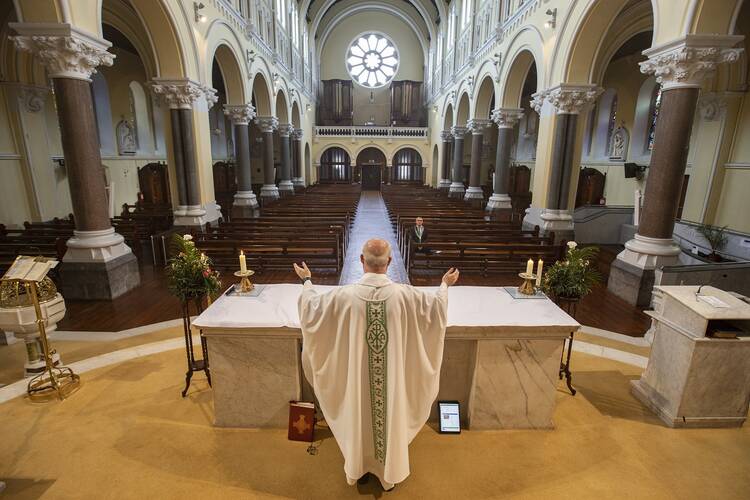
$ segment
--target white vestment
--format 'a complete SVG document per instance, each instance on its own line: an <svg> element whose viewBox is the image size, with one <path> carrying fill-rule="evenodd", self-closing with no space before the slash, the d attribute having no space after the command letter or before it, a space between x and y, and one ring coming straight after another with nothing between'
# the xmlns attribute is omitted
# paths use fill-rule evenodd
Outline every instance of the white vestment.
<svg viewBox="0 0 750 500"><path fill-rule="evenodd" d="M393 283L385 274L366 273L358 283L341 287L325 294L317 294L311 282L306 282L299 299L299 315L303 338L302 362L305 375L313 388L324 416L344 456L347 481L352 484L367 472L377 475L386 490L409 475L408 445L427 421L433 401L437 398L447 316L448 291L446 285L441 285L436 293L425 292L406 285Z"/></svg>

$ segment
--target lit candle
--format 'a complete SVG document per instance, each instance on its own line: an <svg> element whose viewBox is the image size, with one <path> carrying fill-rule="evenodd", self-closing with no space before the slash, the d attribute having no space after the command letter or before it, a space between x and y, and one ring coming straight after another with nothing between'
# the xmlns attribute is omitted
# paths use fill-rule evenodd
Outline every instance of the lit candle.
<svg viewBox="0 0 750 500"><path fill-rule="evenodd" d="M536 285L538 288L541 284L542 278L543 263L543 260L539 258L538 263L537 272Z"/></svg>
<svg viewBox="0 0 750 500"><path fill-rule="evenodd" d="M246 258L244 254L244 250L243 252L242 249L239 258L240 265L240 269L242 273L246 273L247 271L246 262Z"/></svg>
<svg viewBox="0 0 750 500"><path fill-rule="evenodd" d="M527 262L526 274L529 275L533 274L533 269L534 263L532 259L530 258Z"/></svg>

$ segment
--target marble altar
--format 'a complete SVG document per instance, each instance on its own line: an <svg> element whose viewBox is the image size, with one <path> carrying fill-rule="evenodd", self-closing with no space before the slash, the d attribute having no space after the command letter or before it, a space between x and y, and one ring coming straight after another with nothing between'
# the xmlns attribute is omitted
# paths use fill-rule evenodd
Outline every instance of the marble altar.
<svg viewBox="0 0 750 500"><path fill-rule="evenodd" d="M467 429L552 428L563 340L581 326L548 299L513 299L503 288L458 286L449 288L448 324L438 399L454 399L461 402L462 421ZM301 343L297 306L301 285L279 284L265 286L257 297L222 296L193 321L192 326L206 336L213 386L215 425L224 427L283 428L287 426L289 400L299 399L311 400L314 396L303 375L300 359ZM322 292L334 287L317 285L317 289Z"/></svg>
<svg viewBox="0 0 750 500"><path fill-rule="evenodd" d="M648 363L640 379L632 382L632 394L653 411L670 427L741 427L747 417L750 400L750 314L750 306L725 291L705 285L697 296L698 286L656 286L654 290L654 311L646 311L652 318L653 341ZM747 335L732 339L713 338L708 335L718 320L724 325L731 324L744 329ZM715 307L704 301L707 296L719 299L725 306Z"/></svg>

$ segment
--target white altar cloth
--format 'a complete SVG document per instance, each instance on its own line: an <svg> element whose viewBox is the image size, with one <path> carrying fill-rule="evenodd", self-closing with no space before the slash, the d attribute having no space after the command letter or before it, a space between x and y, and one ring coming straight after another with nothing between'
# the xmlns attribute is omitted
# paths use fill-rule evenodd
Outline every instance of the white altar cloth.
<svg viewBox="0 0 750 500"><path fill-rule="evenodd" d="M514 299L501 287L455 286L449 289L448 324L448 334L458 329L462 330L474 327L491 327L495 333L507 328L517 333L525 331L541 333L545 332L576 331L580 325L573 319L548 299ZM227 329L284 328L299 329L297 302L302 286L294 284L266 284L258 297L222 296L193 321L193 326L200 329ZM320 294L335 287L334 286L315 285ZM426 290L435 290L437 287L422 287Z"/></svg>

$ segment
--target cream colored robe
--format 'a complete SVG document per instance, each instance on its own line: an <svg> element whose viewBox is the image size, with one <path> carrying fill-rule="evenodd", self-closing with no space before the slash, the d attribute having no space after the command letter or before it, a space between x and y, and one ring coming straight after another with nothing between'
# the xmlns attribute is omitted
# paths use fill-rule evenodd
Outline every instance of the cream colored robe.
<svg viewBox="0 0 750 500"><path fill-rule="evenodd" d="M444 284L432 293L393 283L386 275L366 273L358 283L341 287L324 294L317 294L311 282L305 283L298 302L303 341L302 363L305 375L313 387L324 416L345 458L344 468L349 485L368 472L375 474L386 489L404 480L409 474L408 445L427 421L433 401L437 398L447 316L447 288Z"/></svg>

